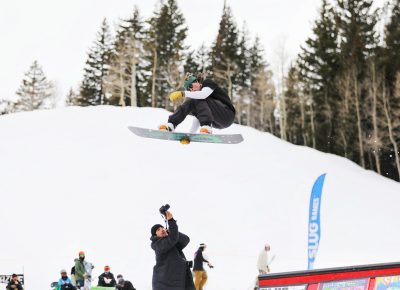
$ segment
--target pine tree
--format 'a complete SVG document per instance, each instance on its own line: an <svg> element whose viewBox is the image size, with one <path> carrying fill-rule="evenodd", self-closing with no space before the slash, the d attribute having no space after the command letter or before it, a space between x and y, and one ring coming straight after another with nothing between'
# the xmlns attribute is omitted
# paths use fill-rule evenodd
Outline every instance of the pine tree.
<svg viewBox="0 0 400 290"><path fill-rule="evenodd" d="M369 121L363 112L364 99L366 94L362 87L368 67L367 63L369 57L375 53L377 48L378 38L375 28L378 16L378 11L372 9L373 0L338 0L340 22L341 58L342 66L341 77L342 85L339 86L343 89L341 93L345 96L344 101L344 106L346 110L346 136L356 136L358 138L348 137L348 141L350 149L350 158L359 162L362 167L366 168L364 145L366 126L370 126Z"/></svg>
<svg viewBox="0 0 400 290"><path fill-rule="evenodd" d="M276 132L275 106L275 102L274 100L276 96L275 86L272 79L272 71L268 69L268 64L264 58L264 51L259 38L256 37L253 44L250 48L248 57L249 75L249 93L252 99L251 113L249 114L251 117L251 123L255 128L275 134Z"/></svg>
<svg viewBox="0 0 400 290"><path fill-rule="evenodd" d="M13 101L0 98L0 115L3 115L13 113L16 111L15 106L15 102L13 102Z"/></svg>
<svg viewBox="0 0 400 290"><path fill-rule="evenodd" d="M15 104L15 111L30 111L43 108L45 107L46 103L53 93L53 87L52 82L48 81L42 69L39 65L37 61L35 60L28 71L27 71L20 87L16 93L19 97Z"/></svg>
<svg viewBox="0 0 400 290"><path fill-rule="evenodd" d="M382 174L388 177L399 180L400 178L400 166L398 145L400 142L400 111L400 95L396 93L396 76L400 71L400 0L393 0L387 7L392 8L390 12L390 18L385 28L384 35L384 46L379 52L375 65L378 71L378 79L382 79L378 88L377 102L379 106L378 111L382 116L378 115L377 119L379 127L379 135L373 137L373 145L378 143L379 147L379 157L382 165L380 165ZM376 148L374 149L375 160L377 156ZM379 72L382 69L384 73ZM379 77L381 74L385 74L381 77Z"/></svg>
<svg viewBox="0 0 400 290"><path fill-rule="evenodd" d="M391 16L390 20L386 27L385 32L385 42L386 46L384 52L384 63L386 70L386 81L392 95L395 89L396 75L400 70L400 0L394 0L393 2Z"/></svg>
<svg viewBox="0 0 400 290"><path fill-rule="evenodd" d="M68 106L78 106L80 105L79 100L80 100L80 96L78 92L77 94L72 87L71 87L65 99L65 105Z"/></svg>
<svg viewBox="0 0 400 290"><path fill-rule="evenodd" d="M147 69L149 72L147 80L147 88L151 93L151 105L154 107L161 107L168 108L170 104L168 97L169 92L179 89L182 84L183 66L182 62L184 58L184 41L187 35L187 28L185 24L185 20L183 15L178 8L176 0L168 0L164 3L162 0L160 3L160 8L156 10L148 22L150 27L147 32L146 43L147 58L148 64Z"/></svg>
<svg viewBox="0 0 400 290"><path fill-rule="evenodd" d="M235 107L237 108L237 120L239 124L245 124L248 126L254 126L254 116L252 116L254 104L254 97L250 91L251 81L250 79L251 69L257 71L260 67L253 67L250 61L250 51L248 45L248 37L249 33L247 29L245 23L242 29L239 33L240 37L238 44L237 60L237 64L236 83L234 87L235 94L233 99Z"/></svg>
<svg viewBox="0 0 400 290"><path fill-rule="evenodd" d="M194 51L190 51L186 54L184 68L184 72L187 73L202 73L203 75L207 75L211 65L209 52L207 48L203 43L199 48L198 50Z"/></svg>
<svg viewBox="0 0 400 290"><path fill-rule="evenodd" d="M339 142L340 138L337 130L341 129L340 124L335 117L338 113L339 108L338 104L339 100L339 94L336 87L336 79L337 73L340 68L340 63L338 39L338 28L335 21L335 15L332 7L328 4L326 0L323 0L318 20L315 23L313 29L313 36L306 40L306 44L302 49L297 62L299 69L299 79L303 84L304 87L310 88L310 94L312 98L312 103L315 108L315 144L318 149L326 152L341 153L342 149Z"/></svg>
<svg viewBox="0 0 400 290"><path fill-rule="evenodd" d="M272 80L272 72L268 69L268 65L264 58L264 51L260 41L259 37L256 37L251 47L247 49L245 61L242 65L246 73L238 75L243 79L238 83L242 83L245 89L243 93L248 95L247 101L249 102L246 117L248 116L248 124L258 129L274 133L275 131L275 118L274 114L275 104L274 99L276 95L275 91L275 87ZM243 37L241 42L243 46Z"/></svg>
<svg viewBox="0 0 400 290"><path fill-rule="evenodd" d="M194 73L198 71L199 64L197 62L195 58L195 51L192 50L192 51L187 52L185 55L184 72L187 73Z"/></svg>
<svg viewBox="0 0 400 290"><path fill-rule="evenodd" d="M140 17L138 8L136 6L130 19L121 21L114 45L114 50L110 59L110 67L105 78L105 83L107 94L108 104L124 106L128 105L135 106L141 103L143 96L142 88L143 82L143 74L142 70L143 64L141 60L144 54L143 49L143 23Z"/></svg>
<svg viewBox="0 0 400 290"><path fill-rule="evenodd" d="M234 85L236 84L237 79L236 75L238 70L238 57L239 49L238 30L232 14L231 8L230 8L225 1L221 20L219 25L219 29L217 37L211 49L211 57L212 71L214 78L220 86L226 89L231 100L233 96Z"/></svg>
<svg viewBox="0 0 400 290"><path fill-rule="evenodd" d="M79 105L83 106L96 105L101 105L106 104L105 88L104 83L104 78L108 72L111 53L112 53L112 39L108 23L105 18L102 23L101 28L97 35L97 38L92 48L90 49L84 70L84 77L80 91L80 98L78 101Z"/></svg>

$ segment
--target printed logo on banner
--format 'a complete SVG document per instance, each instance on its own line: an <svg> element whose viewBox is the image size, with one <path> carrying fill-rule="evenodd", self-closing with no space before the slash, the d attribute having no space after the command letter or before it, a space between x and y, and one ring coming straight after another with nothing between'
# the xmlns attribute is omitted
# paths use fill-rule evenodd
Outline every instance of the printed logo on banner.
<svg viewBox="0 0 400 290"><path fill-rule="evenodd" d="M388 276L386 277L376 277L375 290L400 290L400 276Z"/></svg>
<svg viewBox="0 0 400 290"><path fill-rule="evenodd" d="M12 275L0 275L0 283L8 284L11 280L12 279ZM24 275L22 274L17 274L19 280L22 285L24 285Z"/></svg>
<svg viewBox="0 0 400 290"><path fill-rule="evenodd" d="M317 253L320 239L321 235L320 216L320 210L322 190L326 174L322 174L324 175L319 176L313 186L310 199L309 212L308 240L308 270L313 269L315 260Z"/></svg>
<svg viewBox="0 0 400 290"><path fill-rule="evenodd" d="M307 287L307 285L294 285L296 286L292 286L276 287L264 287L258 289L260 290L305 290Z"/></svg>
<svg viewBox="0 0 400 290"><path fill-rule="evenodd" d="M342 289L351 290L368 290L369 278L364 278L366 279L356 279L352 280L336 281L320 283L318 289L319 290L344 290Z"/></svg>

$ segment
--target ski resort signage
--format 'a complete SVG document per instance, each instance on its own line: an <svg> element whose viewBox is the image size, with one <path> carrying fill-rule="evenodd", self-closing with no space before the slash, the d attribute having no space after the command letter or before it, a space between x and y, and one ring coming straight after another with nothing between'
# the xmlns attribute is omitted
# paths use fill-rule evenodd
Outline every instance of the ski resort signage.
<svg viewBox="0 0 400 290"><path fill-rule="evenodd" d="M365 279L356 279L352 280L338 281L326 282L319 284L319 286L318 290L340 290L344 289L349 290L367 290L368 288L369 282L369 278Z"/></svg>
<svg viewBox="0 0 400 290"><path fill-rule="evenodd" d="M308 237L308 270L313 270L314 264L318 250L321 235L320 216L320 211L322 190L326 174L323 174L317 178L312 189L310 200L309 211Z"/></svg>
<svg viewBox="0 0 400 290"><path fill-rule="evenodd" d="M377 277L376 280L374 289L377 290L396 289L400 289L400 276L389 276L385 277Z"/></svg>
<svg viewBox="0 0 400 290"><path fill-rule="evenodd" d="M12 275L0 275L0 283L8 284L11 281ZM24 275L22 274L17 274L18 278L22 285L24 285Z"/></svg>
<svg viewBox="0 0 400 290"><path fill-rule="evenodd" d="M400 263L384 263L382 264L359 265L333 268L288 272L263 274L258 276L258 284L261 290L300 290L306 285L305 290L400 290Z"/></svg>
<svg viewBox="0 0 400 290"><path fill-rule="evenodd" d="M295 285L291 286L277 287L264 287L258 289L260 290L305 290L307 289L307 285Z"/></svg>

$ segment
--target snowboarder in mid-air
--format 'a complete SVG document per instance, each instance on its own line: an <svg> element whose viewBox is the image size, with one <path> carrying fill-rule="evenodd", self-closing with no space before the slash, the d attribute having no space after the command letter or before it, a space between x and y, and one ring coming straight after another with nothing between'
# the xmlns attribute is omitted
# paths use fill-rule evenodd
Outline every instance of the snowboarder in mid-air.
<svg viewBox="0 0 400 290"><path fill-rule="evenodd" d="M159 130L166 131L174 131L179 124L184 121L184 120L188 114L192 114L194 117L193 124L190 133L196 133L199 128L201 134L212 134L212 128L223 129L229 127L234 121L236 111L227 93L214 82L210 79L204 79L203 75L199 74L196 76L192 74L187 74L184 82L183 91L176 91L170 94L169 98L173 103L185 97L186 99L183 104L179 106L173 114L169 116L167 123L164 123L159 126Z"/></svg>

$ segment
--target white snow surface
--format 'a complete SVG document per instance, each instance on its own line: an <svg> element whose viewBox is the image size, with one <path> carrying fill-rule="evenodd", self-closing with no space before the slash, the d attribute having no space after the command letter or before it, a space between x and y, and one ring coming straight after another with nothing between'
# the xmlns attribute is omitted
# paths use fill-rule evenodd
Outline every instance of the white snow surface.
<svg viewBox="0 0 400 290"><path fill-rule="evenodd" d="M139 290L151 290L152 267L155 263L154 253L150 246L150 227L156 223L164 223L157 211L162 204L169 203L180 230L192 239L184 252L190 260L201 242L208 245L206 253L215 267L208 270L209 279L205 290L248 290L257 275L257 256L265 243L269 243L276 257L271 267L273 272L303 270L307 268L308 209L311 189L318 176L327 172L322 195L321 216L321 240L315 268L399 261L400 227L399 211L400 199L400 184L361 168L349 160L285 142L268 133L237 125L216 133L241 133L245 141L237 145L228 145L193 143L184 146L178 142L141 138L128 131L127 126L154 128L170 114L166 110L147 108L124 108L102 106L85 108L73 107L0 116L0 191L2 203L0 214L2 237L0 252L0 274L25 273L26 290L50 289L50 282L58 280L60 268L70 269L80 250L85 251L87 259L95 265L94 276L101 275L104 265L110 265L114 275L121 273ZM190 128L191 116L177 130L184 131Z"/></svg>

